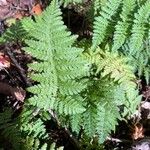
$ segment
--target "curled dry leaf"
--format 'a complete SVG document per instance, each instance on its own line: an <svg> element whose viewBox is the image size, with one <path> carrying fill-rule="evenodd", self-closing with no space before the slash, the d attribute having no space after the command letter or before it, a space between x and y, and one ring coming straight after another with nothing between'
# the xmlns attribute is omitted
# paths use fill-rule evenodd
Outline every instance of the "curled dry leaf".
<svg viewBox="0 0 150 150"><path fill-rule="evenodd" d="M0 52L0 70L7 68L11 67L10 66L10 60L8 56Z"/></svg>
<svg viewBox="0 0 150 150"><path fill-rule="evenodd" d="M137 123L139 124L134 125L132 137L132 139L136 140L140 138L143 138L144 136L144 130L142 124Z"/></svg>

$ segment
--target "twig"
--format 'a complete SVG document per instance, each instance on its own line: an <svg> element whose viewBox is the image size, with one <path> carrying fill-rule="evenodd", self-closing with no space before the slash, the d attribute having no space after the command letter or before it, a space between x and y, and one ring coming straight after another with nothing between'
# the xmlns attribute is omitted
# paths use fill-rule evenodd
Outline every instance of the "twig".
<svg viewBox="0 0 150 150"><path fill-rule="evenodd" d="M130 140L122 139L115 138L107 137L107 140L110 141L118 143L132 143Z"/></svg>
<svg viewBox="0 0 150 150"><path fill-rule="evenodd" d="M25 84L27 85L25 86L31 86L32 85L31 82L30 83L25 74L25 73L24 69L21 67L15 58L12 52L11 51L12 48L10 43L6 43L8 44L5 44L5 49L7 54L11 60L13 64L14 64L17 69L17 70Z"/></svg>
<svg viewBox="0 0 150 150"><path fill-rule="evenodd" d="M69 138L71 142L77 150L81 149L80 148L79 142L77 140L71 133L68 129L67 127L63 128L66 130L64 130L67 135ZM55 122L56 122L59 128L61 128L61 124L59 120L58 119L57 114L52 110L50 109L48 110L52 117L54 121Z"/></svg>

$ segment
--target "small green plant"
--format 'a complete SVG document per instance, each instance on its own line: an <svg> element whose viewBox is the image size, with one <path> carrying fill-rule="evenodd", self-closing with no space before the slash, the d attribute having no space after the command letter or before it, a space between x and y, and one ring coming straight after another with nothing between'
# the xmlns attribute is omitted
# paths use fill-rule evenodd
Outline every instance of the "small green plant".
<svg viewBox="0 0 150 150"><path fill-rule="evenodd" d="M27 141L27 136L39 141L40 139L49 140L49 137L44 124L45 120L55 119L59 125L69 128L77 134L83 129L83 135L89 139L95 137L97 138L99 143L103 143L112 131L114 131L119 119L120 120L128 118L135 112L141 98L137 86L135 73L137 70L139 75L145 75L148 84L149 80L149 50L148 52L149 40L149 27L148 23L150 12L150 0L145 1L115 0L103 1L102 6L100 1L95 1L95 15L94 27L92 40L86 40L76 41L77 36L72 35L62 21L62 15L59 4L57 0L53 0L48 8L44 11L42 15L35 17L35 20L27 18L21 21L20 29L22 37L20 39L24 41L26 45L24 48L25 52L30 53L36 60L28 66L32 71L29 75L37 84L26 89L34 95L27 99L24 105L24 109L18 118L12 121L16 123L19 133L24 136L25 141ZM11 42L11 38L7 39L7 34L1 38L3 42L7 41ZM4 124L6 124L10 127L8 122L2 121L0 129L2 129ZM2 114L2 119L10 113L6 112L7 115ZM7 131L2 133L7 136ZM68 1L63 1L66 5ZM9 31L13 32L10 27Z"/></svg>

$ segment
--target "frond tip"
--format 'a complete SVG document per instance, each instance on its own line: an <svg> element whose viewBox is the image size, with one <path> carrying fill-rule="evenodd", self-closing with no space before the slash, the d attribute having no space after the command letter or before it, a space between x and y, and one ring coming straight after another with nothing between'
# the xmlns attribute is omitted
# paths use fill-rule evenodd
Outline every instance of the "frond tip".
<svg viewBox="0 0 150 150"><path fill-rule="evenodd" d="M116 13L117 12L117 8L118 8L121 2L121 0L109 0L102 8L101 13L100 11L100 16L96 17L94 23L94 27L92 43L92 49L96 49L96 47L102 43L107 33L107 30L109 25L112 20L112 18Z"/></svg>

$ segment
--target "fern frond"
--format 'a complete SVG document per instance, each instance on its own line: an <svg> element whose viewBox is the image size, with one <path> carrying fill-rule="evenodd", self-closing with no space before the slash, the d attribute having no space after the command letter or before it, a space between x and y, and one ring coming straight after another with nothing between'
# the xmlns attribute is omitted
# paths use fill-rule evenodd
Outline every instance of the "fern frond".
<svg viewBox="0 0 150 150"><path fill-rule="evenodd" d="M136 0L131 0L133 1L128 0L124 0L123 2L122 11L120 16L121 20L119 21L118 22L115 27L115 30L113 39L114 43L113 44L112 51L116 51L123 45L125 41L128 36L129 32L128 30L129 30L131 20L130 16L136 6Z"/></svg>
<svg viewBox="0 0 150 150"><path fill-rule="evenodd" d="M92 49L96 49L95 48L102 43L106 35L108 27L110 23L111 21L112 23L112 18L116 13L121 3L121 0L108 0L106 4L102 7L102 9L100 13L100 16L96 17L94 23L94 28L92 42Z"/></svg>
<svg viewBox="0 0 150 150"><path fill-rule="evenodd" d="M5 140L9 143L10 143L12 148L15 149L20 149L21 142L17 142L20 141L22 140L21 136L20 127L17 120L16 119L12 119L13 112L11 111L13 110L8 109L7 108L4 112L0 113L0 134L3 138L3 140Z"/></svg>
<svg viewBox="0 0 150 150"><path fill-rule="evenodd" d="M72 115L70 118L71 122L70 120L72 131L76 132L78 135L79 133L81 129L82 124L81 126L82 120L82 115L81 115L75 114L77 115Z"/></svg>
<svg viewBox="0 0 150 150"><path fill-rule="evenodd" d="M72 97L66 97L62 103L61 99L58 104L58 111L60 114L64 114L68 115L68 114L72 115L80 113L85 111L85 109L82 105L82 100L83 102L82 97L78 96L76 99L72 99Z"/></svg>
<svg viewBox="0 0 150 150"><path fill-rule="evenodd" d="M87 109L83 115L83 127L85 131L84 130L85 134L89 137L93 137L96 133L97 121L98 116L97 115L98 111L97 113L97 106L95 105L96 106L91 106L89 105Z"/></svg>
<svg viewBox="0 0 150 150"><path fill-rule="evenodd" d="M148 22L148 21L150 14L150 2L149 0L143 4L139 9L137 13L135 13L135 17L133 26L132 31L132 33L130 41L130 54L133 54L131 55L138 53L139 55L140 51L140 50L143 45L144 37L146 33L146 25Z"/></svg>
<svg viewBox="0 0 150 150"><path fill-rule="evenodd" d="M9 143L10 143L9 148L18 150L19 149L23 150L32 149L39 150L37 149L45 150L49 149L50 150L63 150L63 147L56 148L56 144L55 143L51 144L53 142L44 143L40 141L41 138L46 139L45 135L46 135L45 130L46 130L44 124L43 126L43 122L39 119L36 120L35 117L33 120L33 114L31 110L24 111L16 118L12 118L13 113L10 109L6 109L3 113L0 113L0 135L3 136L3 140L6 140L8 144ZM0 145L3 146L5 148L6 146L4 145ZM44 131L41 130L43 130L44 128ZM45 134L41 134L42 133L43 133Z"/></svg>
<svg viewBox="0 0 150 150"><path fill-rule="evenodd" d="M135 100L137 105L136 106L139 104L141 96L139 98L137 87L135 80L136 79L134 74L133 73L133 68L129 65L127 65L128 59L124 57L118 56L118 54L116 53L111 53L108 51L105 52L99 49L93 53L94 52L90 52L89 56L87 56L90 60L92 63L96 64L97 68L96 74L100 73L102 77L104 77L108 76L120 85L121 90L122 89L126 96L126 101L130 102L132 98L133 102ZM135 108L128 114L133 114L131 113L135 112L136 108Z"/></svg>
<svg viewBox="0 0 150 150"><path fill-rule="evenodd" d="M14 42L18 41L22 42L23 41L27 38L28 38L28 34L21 25L21 22L19 21L15 21L17 22L13 24L4 32L0 38L0 43L2 44L8 42Z"/></svg>
<svg viewBox="0 0 150 150"><path fill-rule="evenodd" d="M85 60L83 60L81 56L83 49L74 47L72 46L77 36L72 36L70 32L68 32L66 27L67 26L63 25L61 14L58 3L54 1L52 1L50 6L45 11L42 16L35 18L35 22L28 20L23 21L23 25L27 30L32 38L31 40L26 40L26 42L29 46L25 48L25 51L40 60L42 62L37 62L30 65L30 68L37 72L31 75L32 79L36 81L41 82L39 84L27 89L35 94L35 96L29 99L30 104L39 108L42 109L48 110L49 108L58 110L58 112L67 114L76 113L80 113L84 111L84 108L82 104L82 97L76 97L86 86L79 81L81 77L83 77L86 73ZM74 107L78 107L78 109L74 109ZM33 25L30 27L31 23ZM78 77L78 81L76 80Z"/></svg>
<svg viewBox="0 0 150 150"><path fill-rule="evenodd" d="M47 135L45 127L44 122L41 118L36 118L34 114L35 108L30 106L30 110L28 106L26 106L22 112L18 117L19 122L20 126L20 130L23 134L24 132L24 135L29 136L35 137L36 138L45 139L48 137L48 133Z"/></svg>
<svg viewBox="0 0 150 150"><path fill-rule="evenodd" d="M26 149L32 149L39 150L37 149L44 150L63 150L63 147L60 147L56 148L56 143L52 143L51 145L51 143L47 143L41 144L41 141L40 143L39 139L32 137L27 136L25 140L27 140L24 142L28 145L26 145ZM23 150L25 150L24 148Z"/></svg>
<svg viewBox="0 0 150 150"><path fill-rule="evenodd" d="M115 131L115 128L117 124L119 118L120 119L121 119L120 115L119 110L113 103L111 105L111 101L110 103L106 104L108 103L102 105L100 102L98 105L98 115L99 121L97 123L97 128L96 128L99 135L99 143L103 143L112 130Z"/></svg>
<svg viewBox="0 0 150 150"><path fill-rule="evenodd" d="M93 8L94 6L94 15L96 15L101 6L101 0L96 0L92 3L94 4Z"/></svg>

